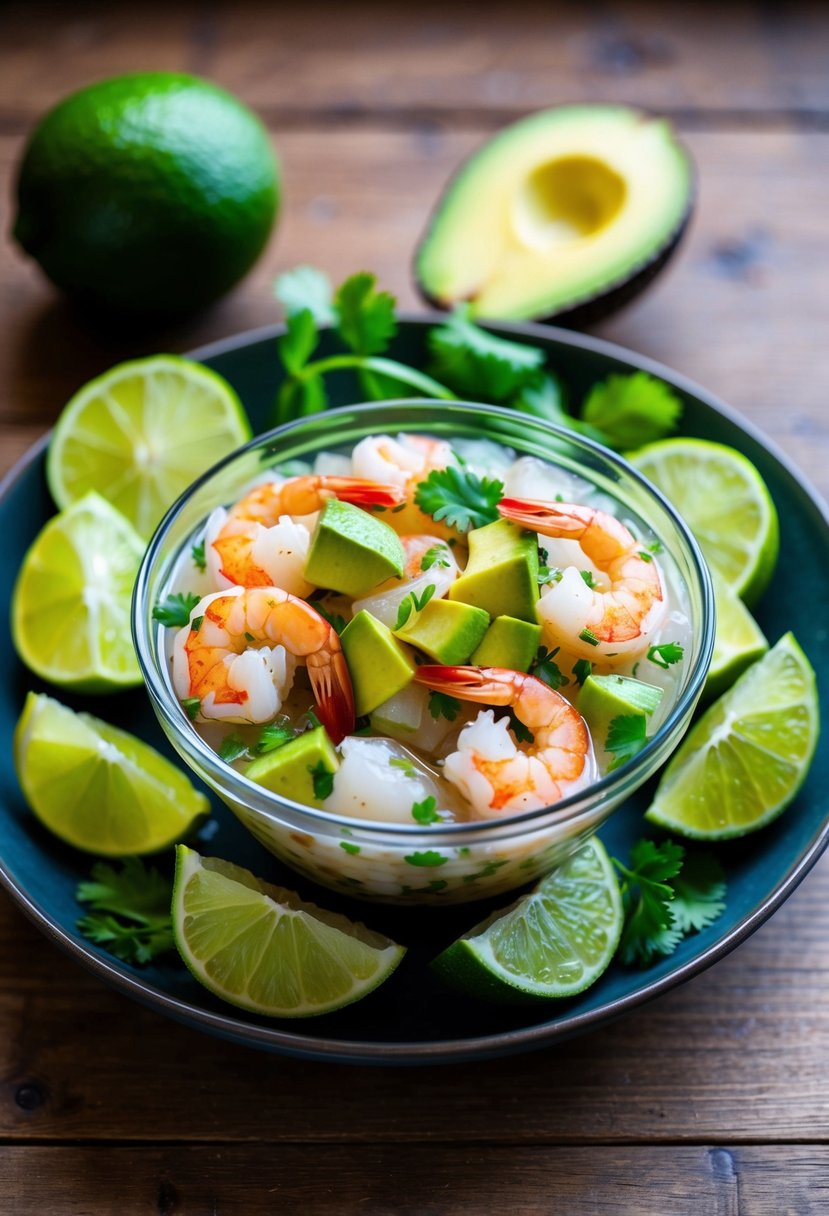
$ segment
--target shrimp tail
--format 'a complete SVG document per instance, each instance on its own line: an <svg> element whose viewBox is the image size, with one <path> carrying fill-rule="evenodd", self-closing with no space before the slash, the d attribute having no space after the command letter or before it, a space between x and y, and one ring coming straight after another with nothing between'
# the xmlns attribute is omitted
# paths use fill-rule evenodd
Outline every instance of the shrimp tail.
<svg viewBox="0 0 829 1216"><path fill-rule="evenodd" d="M522 525L533 531L564 537L571 536L576 539L583 534L586 524L584 509L568 504L554 504L538 500L509 497L505 497L497 504L500 516Z"/></svg>
<svg viewBox="0 0 829 1216"><path fill-rule="evenodd" d="M337 646L326 653L320 652L308 655L307 660L308 673L319 719L333 743L337 745L355 729L356 719L353 689L349 670L344 655L339 647L339 638L334 634Z"/></svg>
<svg viewBox="0 0 829 1216"><path fill-rule="evenodd" d="M414 680L432 689L460 699L497 705L511 704L515 694L517 680L528 679L523 673L507 669L470 666L431 665L425 664L417 668Z"/></svg>
<svg viewBox="0 0 829 1216"><path fill-rule="evenodd" d="M399 505L405 501L405 493L403 489L392 484L377 482L366 479L351 477L325 476L323 480L324 488L340 500L359 506L377 506L390 508Z"/></svg>

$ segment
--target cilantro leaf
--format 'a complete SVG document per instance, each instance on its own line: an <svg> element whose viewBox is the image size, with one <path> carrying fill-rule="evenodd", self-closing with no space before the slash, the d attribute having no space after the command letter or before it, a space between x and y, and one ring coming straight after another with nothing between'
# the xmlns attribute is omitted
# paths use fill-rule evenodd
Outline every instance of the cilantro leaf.
<svg viewBox="0 0 829 1216"><path fill-rule="evenodd" d="M441 470L432 470L426 478L418 484L415 494L415 500L418 506L437 521L443 521L463 532L494 522L500 517L496 506L503 496L504 488L500 480L480 477L469 470L451 466Z"/></svg>
<svg viewBox="0 0 829 1216"><path fill-rule="evenodd" d="M450 564L447 558L447 550L444 545L430 547L423 556L421 560L421 571L426 572L434 566L438 568L449 568Z"/></svg>
<svg viewBox="0 0 829 1216"><path fill-rule="evenodd" d="M533 744L535 737L530 730L516 715L514 710L510 709L509 713L510 723L510 727L514 735L517 743Z"/></svg>
<svg viewBox="0 0 829 1216"><path fill-rule="evenodd" d="M594 576L589 570L580 570L579 572L587 587L591 589L595 589L596 583Z"/></svg>
<svg viewBox="0 0 829 1216"><path fill-rule="evenodd" d="M190 697L182 699L181 703L182 707L191 721L194 721L199 714L201 702L199 697Z"/></svg>
<svg viewBox="0 0 829 1216"><path fill-rule="evenodd" d="M263 727L259 739L252 750L257 756L267 754L278 749L295 738L296 734L288 723L288 718L269 723Z"/></svg>
<svg viewBox="0 0 829 1216"><path fill-rule="evenodd" d="M204 538L197 544L191 545L191 556L194 563L198 570L203 573L206 569L205 542Z"/></svg>
<svg viewBox="0 0 829 1216"><path fill-rule="evenodd" d="M219 757L226 763L231 764L236 760L247 755L248 751L247 745L238 735L232 734L225 737L222 741L218 750Z"/></svg>
<svg viewBox="0 0 829 1216"><path fill-rule="evenodd" d="M311 599L307 602L330 624L337 634L341 634L346 626L345 618L340 614L331 612L325 605L322 599Z"/></svg>
<svg viewBox="0 0 829 1216"><path fill-rule="evenodd" d="M552 651L548 651L544 647L540 647L530 669L530 674L541 680L555 690L567 685L569 681L562 673L557 664L553 660L561 648L557 647Z"/></svg>
<svg viewBox="0 0 829 1216"><path fill-rule="evenodd" d="M337 320L336 327L343 340L356 354L365 355L377 354L386 350L397 329L394 312L396 300L390 293L376 290L376 276L365 271L351 276L343 282L337 290L334 302Z"/></svg>
<svg viewBox="0 0 829 1216"><path fill-rule="evenodd" d="M319 336L314 316L308 308L291 314L286 319L286 332L277 342L280 357L287 372L294 377L305 365L318 344Z"/></svg>
<svg viewBox="0 0 829 1216"><path fill-rule="evenodd" d="M154 869L147 869L139 858L131 858L124 862L119 872L108 863L98 862L93 866L90 879L77 884L76 895L77 902L89 905L89 911L76 922L80 932L124 961L139 965L145 964L158 954L174 948L170 908L172 893L172 885Z"/></svg>
<svg viewBox="0 0 829 1216"><path fill-rule="evenodd" d="M429 850L421 852L415 852L410 855L404 855L404 861L413 866L428 867L435 867L445 864L449 859L445 856L433 850Z"/></svg>
<svg viewBox="0 0 829 1216"><path fill-rule="evenodd" d="M642 371L628 375L611 375L604 381L593 386L583 406L581 414L583 421L600 431L605 443L619 450L633 449L671 434L676 428L682 412L682 403L666 383Z"/></svg>
<svg viewBox="0 0 829 1216"><path fill-rule="evenodd" d="M563 570L558 567L550 567L546 565L539 565L537 580L540 585L546 585L552 583L557 583L561 581L563 574Z"/></svg>
<svg viewBox="0 0 829 1216"><path fill-rule="evenodd" d="M171 594L154 606L152 613L153 619L168 627L183 627L189 623L191 612L200 601L201 597L195 593L186 592Z"/></svg>
<svg viewBox="0 0 829 1216"><path fill-rule="evenodd" d="M428 708L432 717L436 720L442 716L451 722L455 720L460 710L461 704L459 700L447 694L432 690L429 695Z"/></svg>
<svg viewBox="0 0 829 1216"><path fill-rule="evenodd" d="M439 327L430 330L427 337L427 345L435 364L435 374L461 395L497 403L506 401L526 385L539 379L539 371L545 360L544 350L498 337L470 321L467 308L459 308Z"/></svg>
<svg viewBox="0 0 829 1216"><path fill-rule="evenodd" d="M583 685L585 681L590 675L592 671L592 664L589 660L583 659L577 660L572 669L572 674L579 685Z"/></svg>
<svg viewBox="0 0 829 1216"><path fill-rule="evenodd" d="M685 859L681 872L672 880L674 899L671 905L674 926L684 935L694 931L700 931L719 917L725 908L726 881L722 867L717 858L705 853L690 853Z"/></svg>
<svg viewBox="0 0 829 1216"><path fill-rule="evenodd" d="M663 643L656 645L650 646L647 653L647 658L656 665L664 669L668 669L673 664L680 662L684 656L684 649L680 643Z"/></svg>
<svg viewBox="0 0 829 1216"><path fill-rule="evenodd" d="M563 387L560 381L551 374L546 374L523 386L515 399L510 402L512 408L552 423L578 429L579 423L566 409Z"/></svg>
<svg viewBox="0 0 829 1216"><path fill-rule="evenodd" d="M605 748L615 756L608 766L608 772L618 768L629 761L646 745L646 721L644 716L639 714L614 716L609 725Z"/></svg>
<svg viewBox="0 0 829 1216"><path fill-rule="evenodd" d="M413 762L409 758L403 757L392 757L389 761L389 765L394 768L401 770L407 778L416 778L416 771Z"/></svg>
<svg viewBox="0 0 829 1216"><path fill-rule="evenodd" d="M668 840L659 845L649 840L640 840L631 850L629 868L614 857L613 862L623 876L622 893L625 922L618 950L622 962L628 964L638 962L644 966L661 954L669 954L675 949L683 935L681 930L674 927L672 909L674 890L669 881L680 872L684 856L684 848Z"/></svg>
<svg viewBox="0 0 829 1216"><path fill-rule="evenodd" d="M274 294L284 307L286 317L290 317L302 311L310 312L317 326L333 324L335 317L333 308L331 283L327 276L321 271L311 266L299 266L278 276L274 284Z"/></svg>
<svg viewBox="0 0 829 1216"><path fill-rule="evenodd" d="M413 803L411 810L412 817L417 822L425 825L436 822L440 822L441 817L436 811L436 799L433 795L429 795L420 802Z"/></svg>
<svg viewBox="0 0 829 1216"><path fill-rule="evenodd" d="M334 774L327 769L321 759L315 766L308 766L308 770L311 774L313 785L314 797L321 801L325 799L332 793L334 785Z"/></svg>

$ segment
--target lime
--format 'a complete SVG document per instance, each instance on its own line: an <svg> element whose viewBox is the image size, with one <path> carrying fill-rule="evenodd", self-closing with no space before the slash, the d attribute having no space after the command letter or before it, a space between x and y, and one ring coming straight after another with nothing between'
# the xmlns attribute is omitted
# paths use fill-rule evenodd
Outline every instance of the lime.
<svg viewBox="0 0 829 1216"><path fill-rule="evenodd" d="M497 912L449 946L431 965L452 986L479 997L505 1002L568 997L581 992L594 983L609 965L620 939L624 919L618 883L613 868L599 839L593 836L575 853L508 910Z"/></svg>
<svg viewBox="0 0 829 1216"><path fill-rule="evenodd" d="M246 870L216 858L204 858L181 844L177 849L176 873L173 900L173 922L177 948L192 974L213 993L232 1004L266 1016L305 1017L332 1011L362 998L389 977L402 959L405 948L357 923L304 902L293 893L260 880Z"/></svg>
<svg viewBox="0 0 829 1216"><path fill-rule="evenodd" d="M251 437L251 428L238 397L223 378L201 365L175 356L161 355L119 364L80 389L64 408L53 433L47 459L47 480L57 505L64 508L91 489L100 493L128 518L143 537L148 538L166 510L199 474Z"/></svg>
<svg viewBox="0 0 829 1216"><path fill-rule="evenodd" d="M126 519L99 495L90 493L44 525L25 556L12 596L12 633L16 649L23 662L40 677L56 685L88 692L106 692L142 683L130 633L130 612L132 589L145 546Z"/></svg>
<svg viewBox="0 0 829 1216"><path fill-rule="evenodd" d="M647 446L630 456L631 463L660 489L680 513L695 535L711 568L735 592L749 603L755 602L767 585L775 565L779 548L779 534L777 514L768 490L754 465L738 451L724 445L697 439L668 439Z"/></svg>
<svg viewBox="0 0 829 1216"><path fill-rule="evenodd" d="M117 857L156 852L183 838L197 820L210 813L208 799L196 790L183 773L146 743L90 715L73 711L46 695L29 693L15 733L14 758L21 787L36 817L57 836L74 847L102 856Z"/></svg>
<svg viewBox="0 0 829 1216"><path fill-rule="evenodd" d="M731 686L743 671L769 650L766 638L742 601L722 580L714 575L714 584L716 607L716 633L714 651L704 690L705 697L709 699L719 696Z"/></svg>
<svg viewBox="0 0 829 1216"><path fill-rule="evenodd" d="M278 168L265 129L255 115L235 97L207 81L181 74L152 72L120 76L101 81L68 96L40 120L27 145L19 173L14 237L58 286L96 307L153 315L175 315L202 308L224 293L249 270L265 246L276 215L279 198Z"/></svg>
<svg viewBox="0 0 829 1216"><path fill-rule="evenodd" d="M730 690L713 704L693 727L665 769L646 817L657 825L690 838L717 840L740 836L765 826L789 805L805 778L819 737L819 708L814 671L790 632L762 658L746 670Z"/></svg>

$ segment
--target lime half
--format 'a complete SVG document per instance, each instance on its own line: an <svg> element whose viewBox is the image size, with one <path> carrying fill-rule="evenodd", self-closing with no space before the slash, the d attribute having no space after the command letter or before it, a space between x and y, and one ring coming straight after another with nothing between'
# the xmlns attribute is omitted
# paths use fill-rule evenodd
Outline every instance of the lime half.
<svg viewBox="0 0 829 1216"><path fill-rule="evenodd" d="M631 463L660 489L680 513L695 535L712 570L740 597L751 603L761 595L773 572L779 549L779 534L777 514L768 490L753 464L739 452L724 445L697 439L668 439L645 447L630 457Z"/></svg>
<svg viewBox="0 0 829 1216"><path fill-rule="evenodd" d="M259 880L246 870L219 859L202 857L180 844L177 854L173 907L174 934L180 954L193 975L213 993L232 1004L266 1016L305 1017L332 1011L362 998L387 979L402 959L405 948L357 923L304 902L293 893Z"/></svg>
<svg viewBox="0 0 829 1216"><path fill-rule="evenodd" d="M86 692L105 692L140 684L141 678L131 639L130 610L133 585L145 546L126 519L97 494L91 493L45 524L26 554L12 596L12 629L15 646L23 662L42 678L54 684Z"/></svg>
<svg viewBox="0 0 829 1216"><path fill-rule="evenodd" d="M618 883L607 853L595 836L507 911L497 912L449 946L431 965L452 986L484 999L509 1002L567 997L580 993L596 981L610 963L620 939L624 919Z"/></svg>
<svg viewBox="0 0 829 1216"><path fill-rule="evenodd" d="M197 476L251 437L251 428L237 395L223 378L203 366L175 356L161 355L118 365L81 388L64 408L53 433L47 460L47 480L57 505L64 508L90 490L97 491L120 510L147 539L166 510Z"/></svg>
<svg viewBox="0 0 829 1216"><path fill-rule="evenodd" d="M646 819L686 837L717 840L740 836L765 826L787 807L804 781L819 737L819 708L814 671L790 632L777 645L743 674L731 689L708 709L686 737L664 771Z"/></svg>
<svg viewBox="0 0 829 1216"><path fill-rule="evenodd" d="M15 733L14 748L15 765L23 792L38 819L57 836L75 847L100 856L117 857L157 852L184 838L195 822L209 813L209 800L196 790L181 771L144 742L88 714L78 714L48 696L29 693Z"/></svg>
<svg viewBox="0 0 829 1216"><path fill-rule="evenodd" d="M714 651L704 690L705 697L710 700L720 695L733 685L742 672L768 651L768 643L758 625L740 598L720 579L714 575L714 585L716 608L716 633Z"/></svg>

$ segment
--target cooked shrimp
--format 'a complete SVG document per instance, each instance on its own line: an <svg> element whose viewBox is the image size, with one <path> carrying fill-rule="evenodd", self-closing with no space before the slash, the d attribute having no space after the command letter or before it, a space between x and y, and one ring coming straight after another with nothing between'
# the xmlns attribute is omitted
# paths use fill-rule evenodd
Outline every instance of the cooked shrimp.
<svg viewBox="0 0 829 1216"><path fill-rule="evenodd" d="M455 530L423 513L413 500L417 486L434 469L442 469L456 461L449 442L415 434L402 434L396 439L388 435L370 436L358 442L352 454L353 470L356 476L373 479L397 486L402 492L407 506L383 517L401 535L433 532L444 539L458 536Z"/></svg>
<svg viewBox="0 0 829 1216"><path fill-rule="evenodd" d="M579 713L562 695L535 677L509 669L462 666L421 665L416 671L415 680L433 689L467 701L510 707L518 720L533 733L532 743L519 745L509 730L507 718L496 719L492 709L479 712L475 720L463 728L458 739L458 750L445 757L444 775L462 792L481 818L550 806L595 778L596 769L588 727Z"/></svg>
<svg viewBox="0 0 829 1216"><path fill-rule="evenodd" d="M394 484L384 484L357 478L325 475L309 475L291 478L280 483L265 483L256 486L229 510L224 518L214 517L208 532L217 531L209 542L218 557L218 571L229 584L249 587L277 585L295 595L307 595L313 586L304 579L303 572L310 539L309 529L291 517L308 515L320 509L328 498L335 497L362 507L371 505L393 507L403 501L403 492Z"/></svg>
<svg viewBox="0 0 829 1216"><path fill-rule="evenodd" d="M254 723L269 721L276 715L291 685L296 660L305 660L320 720L336 744L354 729L355 715L351 680L336 631L309 603L279 588L272 587L236 588L205 597L191 612L190 624L180 631L174 642L173 680L179 698L198 698L201 718Z"/></svg>
<svg viewBox="0 0 829 1216"><path fill-rule="evenodd" d="M354 601L351 608L354 614L364 609L390 628L394 626L401 603L412 591L420 598L430 584L435 588L430 598L440 598L445 596L452 582L458 577L459 569L451 549L441 538L433 535L405 535L400 537L405 555L405 563L402 577L392 577L372 590L370 594ZM423 562L427 554L431 554L431 564L427 563L428 569L423 571Z"/></svg>
<svg viewBox="0 0 829 1216"><path fill-rule="evenodd" d="M591 587L574 564L566 566L559 581L545 587L537 609L548 644L559 645L576 656L614 666L645 652L667 613L667 600L659 567L622 522L604 511L582 505L545 502L520 498L503 498L498 508L501 515L541 535L577 542L597 585Z"/></svg>

